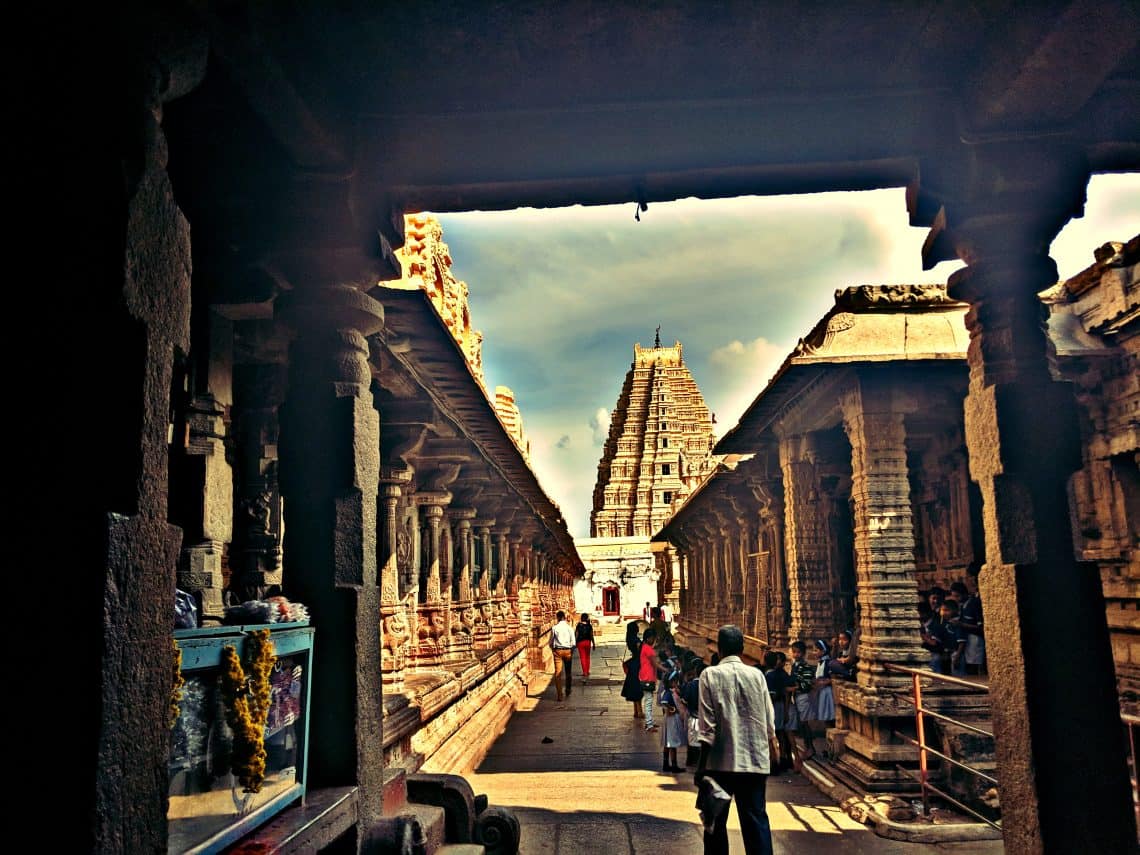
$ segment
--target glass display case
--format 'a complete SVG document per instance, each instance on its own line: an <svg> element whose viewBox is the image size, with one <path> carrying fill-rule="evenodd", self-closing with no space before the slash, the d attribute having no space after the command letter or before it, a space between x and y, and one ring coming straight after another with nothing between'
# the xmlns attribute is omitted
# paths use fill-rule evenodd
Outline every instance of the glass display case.
<svg viewBox="0 0 1140 855"><path fill-rule="evenodd" d="M182 684L178 713L172 729L169 768L168 852L174 853L209 853L221 850L304 795L307 751L308 715L314 630L304 622L178 630L173 635L182 655ZM258 793L247 792L231 770L234 736L227 722L222 689L222 657L225 646L234 647L248 674L246 639L251 631L269 629L275 658L269 677L270 698L264 741L266 756L264 781Z"/></svg>

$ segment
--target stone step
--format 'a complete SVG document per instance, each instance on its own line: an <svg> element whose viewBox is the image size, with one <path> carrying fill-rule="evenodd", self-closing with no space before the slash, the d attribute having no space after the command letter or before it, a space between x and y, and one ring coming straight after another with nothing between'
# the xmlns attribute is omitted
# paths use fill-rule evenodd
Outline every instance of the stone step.
<svg viewBox="0 0 1140 855"><path fill-rule="evenodd" d="M436 851L435 855L485 855L485 849L481 844L467 843L457 843L453 844L448 844Z"/></svg>

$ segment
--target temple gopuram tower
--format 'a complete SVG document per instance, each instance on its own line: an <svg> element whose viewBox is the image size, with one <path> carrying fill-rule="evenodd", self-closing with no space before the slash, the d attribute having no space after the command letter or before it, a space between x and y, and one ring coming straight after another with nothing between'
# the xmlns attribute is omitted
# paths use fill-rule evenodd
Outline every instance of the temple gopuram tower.
<svg viewBox="0 0 1140 855"><path fill-rule="evenodd" d="M600 611L604 617L639 616L645 602L677 604L675 561L670 549L654 552L648 539L666 523L674 511L717 465L711 451L714 441L711 414L684 360L681 342L663 348L659 332L651 349L634 344L634 357L611 416L610 429L599 464L591 515L591 539L576 541L588 573L577 585L578 605L585 611Z"/></svg>
<svg viewBox="0 0 1140 855"><path fill-rule="evenodd" d="M599 466L591 516L591 537L651 536L664 524L675 506L701 482L715 464L710 454L714 441L710 412L683 358L683 347L677 340L672 347L661 347L659 334L652 349L634 345L634 359L611 417L610 431Z"/></svg>

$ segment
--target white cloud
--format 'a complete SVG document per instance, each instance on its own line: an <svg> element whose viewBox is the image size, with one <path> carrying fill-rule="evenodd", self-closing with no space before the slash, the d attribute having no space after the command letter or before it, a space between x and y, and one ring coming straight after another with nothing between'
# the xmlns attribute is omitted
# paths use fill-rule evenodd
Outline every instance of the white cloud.
<svg viewBox="0 0 1140 855"><path fill-rule="evenodd" d="M736 339L713 350L708 361L714 372L704 392L706 400L718 419L713 432L720 437L735 425L743 413L772 377L790 351L790 346L774 344L761 336L747 343Z"/></svg>
<svg viewBox="0 0 1140 855"><path fill-rule="evenodd" d="M603 446L609 434L611 419L610 411L603 407L599 407L589 421L589 426L591 429L593 442L595 446Z"/></svg>
<svg viewBox="0 0 1140 855"><path fill-rule="evenodd" d="M555 448L561 449L565 449L571 446L571 437L567 434L563 434L555 444Z"/></svg>

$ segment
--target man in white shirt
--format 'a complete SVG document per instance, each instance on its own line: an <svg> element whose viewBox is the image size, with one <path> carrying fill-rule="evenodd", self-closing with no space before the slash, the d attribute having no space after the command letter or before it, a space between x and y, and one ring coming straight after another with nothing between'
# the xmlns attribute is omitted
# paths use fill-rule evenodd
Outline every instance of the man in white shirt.
<svg viewBox="0 0 1140 855"><path fill-rule="evenodd" d="M565 612L560 610L556 615L557 621L551 631L550 644L553 653L554 673L554 680L558 702L562 700L571 693L572 675L572 655L575 645L574 630L566 620Z"/></svg>
<svg viewBox="0 0 1140 855"><path fill-rule="evenodd" d="M672 613L667 604L662 604L660 607L662 620L667 624L671 625L672 621Z"/></svg>
<svg viewBox="0 0 1140 855"><path fill-rule="evenodd" d="M770 825L766 810L766 785L772 761L778 749L773 707L764 676L760 669L745 664L740 657L744 647L744 635L739 627L727 624L718 630L719 663L702 671L699 680L698 722L701 751L694 779L699 787L703 777L710 777L735 799L747 855L769 855L773 852ZM715 820L712 831L704 835L704 855L729 855L726 809Z"/></svg>

